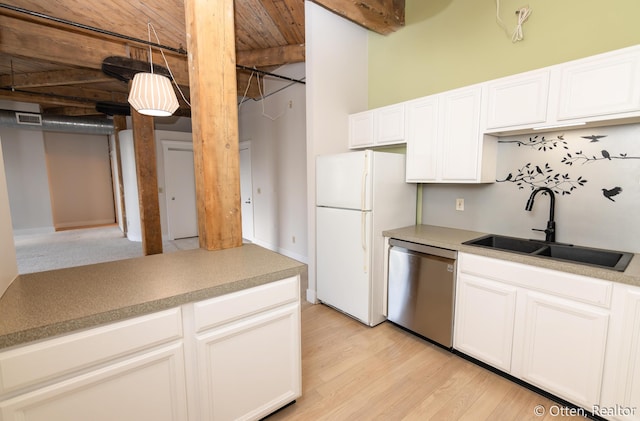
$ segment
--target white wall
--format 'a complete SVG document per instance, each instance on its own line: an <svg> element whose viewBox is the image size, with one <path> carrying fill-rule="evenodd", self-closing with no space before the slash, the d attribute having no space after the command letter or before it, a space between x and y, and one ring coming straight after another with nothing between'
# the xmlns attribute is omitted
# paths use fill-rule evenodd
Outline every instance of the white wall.
<svg viewBox="0 0 640 421"><path fill-rule="evenodd" d="M52 211L49 188L43 132L35 130L23 130L5 127L0 127L0 135L3 140L3 149L5 170L14 232L20 234L54 232Z"/></svg>
<svg viewBox="0 0 640 421"><path fill-rule="evenodd" d="M534 187L546 186L555 190L556 241L586 246L640 253L640 225L637 220L640 207L640 124L593 128L541 134L522 135L501 138L498 144L497 183L482 185L424 184L423 189L423 223L526 238L544 239L544 233L530 231L534 228L545 228L549 213L549 198L540 194L536 196L532 212L525 211L525 205ZM601 189L610 190L618 186L622 192L608 200ZM465 211L455 211L455 198L465 198ZM607 136L594 143L584 138L592 135ZM606 159L601 152L606 150L612 159Z"/></svg>
<svg viewBox="0 0 640 421"><path fill-rule="evenodd" d="M0 250L3 250L0 254L0 298L18 274L18 272L11 219L8 197L7 185L5 175L2 147L2 142L0 139Z"/></svg>
<svg viewBox="0 0 640 421"><path fill-rule="evenodd" d="M307 292L307 301L316 302L315 251L315 156L323 154L345 152L348 148L348 114L366 110L368 101L368 31L344 19L309 1L305 1L305 27L307 90L307 195L309 274L309 286Z"/></svg>
<svg viewBox="0 0 640 421"><path fill-rule="evenodd" d="M305 85L272 78L265 78L265 99L257 101L246 99L239 105L239 136L241 142L249 141L251 146L251 160L254 224L254 235L253 242L304 262L308 260L307 241L306 129L305 119L306 113ZM299 80L305 77L305 63L299 63L280 67L272 72Z"/></svg>

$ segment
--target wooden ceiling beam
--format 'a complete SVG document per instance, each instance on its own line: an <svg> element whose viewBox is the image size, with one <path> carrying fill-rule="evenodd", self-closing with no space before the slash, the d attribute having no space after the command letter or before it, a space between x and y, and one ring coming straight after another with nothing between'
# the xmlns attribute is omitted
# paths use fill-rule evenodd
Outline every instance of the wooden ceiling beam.
<svg viewBox="0 0 640 421"><path fill-rule="evenodd" d="M129 56L133 47L126 42L107 38L100 38L92 35L64 30L36 23L0 15L0 53L27 59L36 59L76 67L80 65L92 69L100 70L104 58L111 56ZM187 59L186 55L178 55L170 53L165 53L168 62L175 79L180 85L188 85L189 80ZM163 57L157 50L153 50L153 59L155 63L164 63Z"/></svg>
<svg viewBox="0 0 640 421"><path fill-rule="evenodd" d="M236 56L237 64L245 66L254 67L279 66L285 64L303 62L305 61L305 44L296 44L271 48L243 51L237 51Z"/></svg>
<svg viewBox="0 0 640 421"><path fill-rule="evenodd" d="M58 106L81 107L87 107L91 103L88 101L83 101L75 99L63 98L41 94L34 94L23 92L7 90L0 90L0 99L5 100L21 102L41 104L43 106Z"/></svg>
<svg viewBox="0 0 640 421"><path fill-rule="evenodd" d="M401 29L405 24L405 0L311 0L315 3L329 10L370 30L383 35L387 35Z"/></svg>
<svg viewBox="0 0 640 421"><path fill-rule="evenodd" d="M82 69L73 69L69 70L62 70L39 72L26 73L0 76L0 86L21 89L39 87L50 87L55 86L93 83L114 82L113 78L106 75L100 70Z"/></svg>

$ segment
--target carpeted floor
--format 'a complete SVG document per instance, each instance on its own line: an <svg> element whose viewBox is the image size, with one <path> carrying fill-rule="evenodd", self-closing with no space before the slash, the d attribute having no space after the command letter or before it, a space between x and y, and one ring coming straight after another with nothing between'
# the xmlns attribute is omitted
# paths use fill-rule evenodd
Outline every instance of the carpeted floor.
<svg viewBox="0 0 640 421"><path fill-rule="evenodd" d="M124 237L118 226L100 227L61 231L49 234L27 235L14 236L18 267L19 274L38 272L42 271L124 259L143 256L142 249L142 243L131 241ZM198 237L163 242L163 252L168 253L180 250L199 248Z"/></svg>

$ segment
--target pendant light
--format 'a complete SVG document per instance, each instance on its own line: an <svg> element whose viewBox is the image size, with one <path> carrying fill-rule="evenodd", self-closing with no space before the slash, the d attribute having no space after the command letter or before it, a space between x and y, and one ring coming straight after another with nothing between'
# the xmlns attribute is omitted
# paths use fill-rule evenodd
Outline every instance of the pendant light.
<svg viewBox="0 0 640 421"><path fill-rule="evenodd" d="M138 112L145 115L165 117L171 115L178 109L179 105L176 95L169 78L153 72L152 52L150 43L149 50L150 73L143 72L135 74L131 85L131 89L128 100L131 106ZM151 38L150 36L151 26L150 22L148 23L149 43Z"/></svg>

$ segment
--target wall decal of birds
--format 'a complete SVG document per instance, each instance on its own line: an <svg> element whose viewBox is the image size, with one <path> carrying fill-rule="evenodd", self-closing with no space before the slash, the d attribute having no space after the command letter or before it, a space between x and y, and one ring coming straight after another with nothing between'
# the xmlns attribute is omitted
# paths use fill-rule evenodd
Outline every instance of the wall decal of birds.
<svg viewBox="0 0 640 421"><path fill-rule="evenodd" d="M603 157L609 160L611 160L611 158L609 152L605 150L602 150L601 153Z"/></svg>
<svg viewBox="0 0 640 421"><path fill-rule="evenodd" d="M607 137L607 135L592 135L590 136L581 136L582 138L591 140L590 141L590 143L594 142L598 142L601 138Z"/></svg>
<svg viewBox="0 0 640 421"><path fill-rule="evenodd" d="M611 201L615 202L615 201L612 197L617 195L621 193L622 192L622 188L617 186L611 189L602 189L602 193L604 197Z"/></svg>

